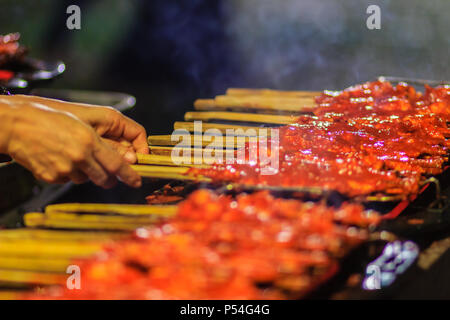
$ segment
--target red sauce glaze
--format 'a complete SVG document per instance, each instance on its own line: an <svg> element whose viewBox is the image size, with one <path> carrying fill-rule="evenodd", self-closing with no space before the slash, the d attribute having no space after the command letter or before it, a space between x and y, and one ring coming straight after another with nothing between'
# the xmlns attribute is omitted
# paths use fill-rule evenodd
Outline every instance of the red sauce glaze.
<svg viewBox="0 0 450 320"><path fill-rule="evenodd" d="M178 206L178 215L162 225L138 229L134 240L118 242L108 247L105 254L91 260L77 262L83 273L83 282L81 290L62 289L50 297L65 299L273 299L301 297L337 271L338 258L367 238L366 227L377 224L381 218L374 212L364 211L360 205L345 204L338 210L318 204L275 198L265 192L249 195L241 194L235 199L225 195L218 196L207 190L198 190ZM31 298L44 298L40 295Z"/></svg>
<svg viewBox="0 0 450 320"><path fill-rule="evenodd" d="M216 165L209 169L191 169L190 173L197 173L221 181L228 181L247 184L255 184L281 186L316 187L337 191L349 196L365 195L377 193L407 195L417 193L419 184L426 174L439 174L447 157L449 143L446 139L450 134L447 123L450 119L450 86L432 88L427 86L424 94L415 91L413 87L401 83L394 87L388 82L375 81L352 87L340 92L325 92L316 99L317 107L314 111L314 116L306 115L299 117L295 124L282 127L280 131L279 151L280 155L279 169L276 175L262 175L259 160L253 165L248 164Z"/></svg>

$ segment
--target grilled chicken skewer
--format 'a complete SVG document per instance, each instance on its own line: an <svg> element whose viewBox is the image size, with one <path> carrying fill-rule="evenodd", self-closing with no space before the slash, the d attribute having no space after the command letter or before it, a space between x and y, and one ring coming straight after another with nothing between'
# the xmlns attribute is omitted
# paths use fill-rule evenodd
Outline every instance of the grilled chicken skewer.
<svg viewBox="0 0 450 320"><path fill-rule="evenodd" d="M293 112L310 112L314 106L314 99L309 97L305 98L299 97L269 96L257 96L259 95L251 96L244 95L242 96L218 96L214 99L199 99L194 102L194 108L197 110L225 110L229 109L236 110L258 110Z"/></svg>
<svg viewBox="0 0 450 320"><path fill-rule="evenodd" d="M282 90L264 89L259 89L237 88L229 88L226 92L226 96L255 96L259 95L264 96L277 96L288 97L309 98L313 98L321 94L321 91L286 91Z"/></svg>
<svg viewBox="0 0 450 320"><path fill-rule="evenodd" d="M231 121L256 123L285 125L295 123L296 117L291 115L280 115L258 114L254 114L233 112L206 111L202 112L186 112L184 117L185 121L189 121L202 120L202 121L219 120Z"/></svg>

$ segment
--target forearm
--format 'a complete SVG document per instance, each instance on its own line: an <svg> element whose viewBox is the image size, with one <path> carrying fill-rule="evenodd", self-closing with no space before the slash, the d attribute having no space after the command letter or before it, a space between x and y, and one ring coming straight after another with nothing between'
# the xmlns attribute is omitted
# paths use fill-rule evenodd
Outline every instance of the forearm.
<svg viewBox="0 0 450 320"><path fill-rule="evenodd" d="M109 107L94 105L79 103L68 102L59 100L39 97L35 96L21 95L12 95L5 98L13 102L27 103L28 104L38 106L43 106L54 109L59 111L71 113L84 122L90 125L95 127L96 124L105 121L105 117L107 117L109 113L115 113L116 111Z"/></svg>
<svg viewBox="0 0 450 320"><path fill-rule="evenodd" d="M73 114L77 116L82 113L89 112L93 106L85 104L67 102L59 100L47 98L37 97L39 96L17 95L11 95L13 96L4 97L4 99L7 99L13 103L15 102L24 103L31 104L29 105L43 106L54 109L59 111L68 112Z"/></svg>

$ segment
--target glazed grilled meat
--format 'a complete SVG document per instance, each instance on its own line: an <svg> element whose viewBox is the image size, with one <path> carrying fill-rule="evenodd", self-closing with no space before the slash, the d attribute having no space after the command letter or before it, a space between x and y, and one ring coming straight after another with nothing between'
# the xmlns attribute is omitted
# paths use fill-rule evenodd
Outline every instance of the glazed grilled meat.
<svg viewBox="0 0 450 320"><path fill-rule="evenodd" d="M313 187L337 191L348 196L376 194L397 194L406 196L417 192L421 181L428 175L442 172L443 164L447 161L450 131L448 127L450 104L450 87L444 86L435 88L427 87L424 94L416 92L414 88L404 83L393 86L388 82L376 81L352 87L340 92L325 92L316 99L317 105L313 115L300 116L294 124L280 128L279 154L280 158L278 171L273 175L262 175L260 161L253 165L247 164L217 165L209 169L192 169L191 172L211 177L216 180L232 181L237 183L282 186ZM251 151L247 144L246 155Z"/></svg>

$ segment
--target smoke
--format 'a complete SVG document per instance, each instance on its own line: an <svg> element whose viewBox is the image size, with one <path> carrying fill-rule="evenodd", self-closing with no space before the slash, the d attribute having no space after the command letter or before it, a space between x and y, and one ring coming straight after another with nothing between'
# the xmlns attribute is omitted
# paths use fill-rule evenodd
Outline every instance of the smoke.
<svg viewBox="0 0 450 320"><path fill-rule="evenodd" d="M364 1L350 0L346 1L288 0L281 1L263 0L233 0L227 2L226 28L239 62L241 71L248 86L269 87L287 89L309 89L338 88L358 82L370 80L381 74L386 74L424 78L450 78L448 70L449 34L446 28L450 1ZM382 17L382 29L373 31L366 28L366 8L371 4L377 4L381 7Z"/></svg>
<svg viewBox="0 0 450 320"><path fill-rule="evenodd" d="M184 112L191 109L193 101L197 98L208 98L224 93L228 87L263 87L290 90L306 90L341 89L356 83L372 80L381 75L387 75L435 79L450 79L448 66L449 38L447 16L450 9L450 0L397 0L393 1L367 0L218 0L167 1L163 0L134 0L140 6L134 19L135 25L122 48L121 54L108 69L114 71L117 83L126 79L128 90L137 96L140 104L149 108L138 108L136 117L154 132L167 132L166 124L182 118ZM381 30L368 30L366 24L368 6L374 4L381 7Z"/></svg>
<svg viewBox="0 0 450 320"><path fill-rule="evenodd" d="M227 87L266 87L282 89L292 89L319 90L324 88L339 89L356 83L375 79L378 75L389 75L436 79L450 79L448 71L449 34L447 30L447 13L450 8L450 0L401 0L391 1L369 0L280 0L218 0L166 1L162 0L136 1L141 5L136 18L137 23L131 37L124 47L118 71L121 76L128 72L138 81L145 81L150 86L163 86L167 96L172 96L165 104L168 109L175 110L192 98L207 97L223 93ZM366 10L372 3L381 7L381 30L368 30L366 24L367 15ZM131 61L125 67L123 60ZM135 78L145 74L144 79Z"/></svg>

